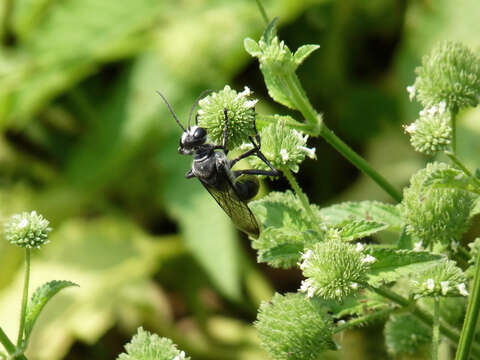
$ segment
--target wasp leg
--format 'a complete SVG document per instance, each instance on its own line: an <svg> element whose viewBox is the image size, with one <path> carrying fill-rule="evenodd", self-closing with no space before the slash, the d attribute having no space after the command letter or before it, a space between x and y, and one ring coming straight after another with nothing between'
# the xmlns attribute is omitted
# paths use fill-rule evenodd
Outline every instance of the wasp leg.
<svg viewBox="0 0 480 360"><path fill-rule="evenodd" d="M236 178L237 177L241 175L255 175L274 176L279 176L280 172L274 169L273 171L267 170L247 169L243 169L245 170L238 170L232 171Z"/></svg>
<svg viewBox="0 0 480 360"><path fill-rule="evenodd" d="M194 176L193 172L191 168L190 171L189 169L185 175L186 178L189 179L195 177L195 174Z"/></svg>

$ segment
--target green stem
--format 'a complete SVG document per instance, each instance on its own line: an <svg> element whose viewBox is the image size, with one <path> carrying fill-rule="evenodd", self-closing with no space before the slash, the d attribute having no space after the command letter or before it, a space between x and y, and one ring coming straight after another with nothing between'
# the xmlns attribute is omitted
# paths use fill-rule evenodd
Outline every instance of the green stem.
<svg viewBox="0 0 480 360"><path fill-rule="evenodd" d="M375 313L362 316L353 319L346 322L345 324L337 326L333 331L334 333L338 333L347 329L352 328L359 326L365 325L366 323L370 323L374 321L386 318L389 315L397 310L396 308L393 307L378 311L375 312Z"/></svg>
<svg viewBox="0 0 480 360"><path fill-rule="evenodd" d="M424 311L419 308L413 303L407 299L396 293L384 287L380 288L371 287L372 290L378 294L394 302L403 307L408 307L411 311L412 314L428 326L432 327L434 322L432 315ZM440 323L439 328L440 332L454 343L458 343L459 337L458 332ZM480 346L474 343L472 346L472 352L475 356L480 357Z"/></svg>
<svg viewBox="0 0 480 360"><path fill-rule="evenodd" d="M27 302L28 300L28 294L30 274L30 249L26 247L25 252L25 271L24 286L22 300L19 331L17 341L17 347L21 348L23 344L22 343L23 339L25 322Z"/></svg>
<svg viewBox="0 0 480 360"><path fill-rule="evenodd" d="M436 296L434 299L434 310L433 321L432 342L432 360L438 360L438 353L440 326L440 317L439 302L439 298Z"/></svg>
<svg viewBox="0 0 480 360"><path fill-rule="evenodd" d="M283 166L281 169L291 186L294 191L300 200L304 209L310 218L312 222L316 226L318 231L322 233L322 231L318 223L318 219L313 212L312 208L306 195L302 190L299 185L290 169L286 166Z"/></svg>
<svg viewBox="0 0 480 360"><path fill-rule="evenodd" d="M0 326L0 341L9 355L11 355L15 353L16 349L15 345L12 343L6 334Z"/></svg>
<svg viewBox="0 0 480 360"><path fill-rule="evenodd" d="M455 360L468 360L475 334L475 330L477 322L480 306L480 252L479 252L476 263L476 267L471 294L468 301L467 310L460 337L458 344Z"/></svg>
<svg viewBox="0 0 480 360"><path fill-rule="evenodd" d="M463 164L453 152L446 152L445 154L451 159L453 163L457 165L465 174L473 180L479 189L480 189L480 180L470 172L468 168Z"/></svg>
<svg viewBox="0 0 480 360"><path fill-rule="evenodd" d="M264 7L263 6L260 0L256 0L257 5L262 16L267 26L269 24L269 20Z"/></svg>
<svg viewBox="0 0 480 360"><path fill-rule="evenodd" d="M11 23L12 17L14 0L3 0L3 8L1 21L0 26L0 41L3 46L7 46L10 39L9 38L11 35Z"/></svg>
<svg viewBox="0 0 480 360"><path fill-rule="evenodd" d="M451 149L453 154L456 154L456 116L458 112L457 108L450 111L452 134Z"/></svg>
<svg viewBox="0 0 480 360"><path fill-rule="evenodd" d="M402 194L395 188L364 159L339 138L330 130L326 127L321 118L311 104L302 88L300 83L295 73L285 77L285 83L288 90L297 107L309 125L314 129L314 133L318 133L343 156L362 172L368 176L374 181L394 199L399 203L402 199Z"/></svg>

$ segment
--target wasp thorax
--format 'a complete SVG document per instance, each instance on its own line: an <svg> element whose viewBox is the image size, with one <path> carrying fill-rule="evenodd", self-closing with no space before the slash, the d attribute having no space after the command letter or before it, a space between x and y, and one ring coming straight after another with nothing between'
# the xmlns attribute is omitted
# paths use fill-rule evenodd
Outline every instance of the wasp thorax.
<svg viewBox="0 0 480 360"><path fill-rule="evenodd" d="M197 147L203 145L206 141L207 137L207 133L205 128L194 126L184 131L180 140L180 143L178 151L183 154L190 154L194 152Z"/></svg>

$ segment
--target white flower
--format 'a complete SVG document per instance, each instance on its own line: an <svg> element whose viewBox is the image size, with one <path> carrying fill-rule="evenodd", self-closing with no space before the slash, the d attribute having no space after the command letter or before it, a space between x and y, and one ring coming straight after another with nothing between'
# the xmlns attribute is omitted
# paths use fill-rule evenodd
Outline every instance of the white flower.
<svg viewBox="0 0 480 360"><path fill-rule="evenodd" d="M469 294L467 290L466 289L465 283L461 283L457 285L457 288L459 292L462 296L468 296Z"/></svg>
<svg viewBox="0 0 480 360"><path fill-rule="evenodd" d="M427 110L426 109L422 109L419 113L420 116L425 116L427 114Z"/></svg>
<svg viewBox="0 0 480 360"><path fill-rule="evenodd" d="M312 158L310 159L315 159L316 157L316 153L315 155L316 148L310 148L303 146L298 146L298 148L306 152L308 157Z"/></svg>
<svg viewBox="0 0 480 360"><path fill-rule="evenodd" d="M370 255L367 255L363 258L362 263L371 264L375 262L376 260L376 258Z"/></svg>
<svg viewBox="0 0 480 360"><path fill-rule="evenodd" d="M249 100L245 101L244 106L245 108L250 109L248 108L253 108L256 104L258 101L258 99L252 99L254 100Z"/></svg>
<svg viewBox="0 0 480 360"><path fill-rule="evenodd" d="M315 287L314 287L311 279L307 279L302 281L300 289L301 292L306 292L306 297L309 298L313 297L313 296L315 292Z"/></svg>
<svg viewBox="0 0 480 360"><path fill-rule="evenodd" d="M311 249L307 250L304 254L303 252L302 257L303 260L307 260L311 257L313 253Z"/></svg>
<svg viewBox="0 0 480 360"><path fill-rule="evenodd" d="M441 101L438 105L438 111L440 115L444 113L446 109L446 103L445 101Z"/></svg>
<svg viewBox="0 0 480 360"><path fill-rule="evenodd" d="M417 251L416 252L424 250L423 249L423 245L422 241L417 241L419 242L414 243L414 246L413 251Z"/></svg>
<svg viewBox="0 0 480 360"><path fill-rule="evenodd" d="M176 357L172 360L185 360L186 358L185 352L183 351L181 351L179 355L175 356Z"/></svg>
<svg viewBox="0 0 480 360"><path fill-rule="evenodd" d="M435 286L434 280L432 278L428 278L430 279L427 279L426 285L427 289L431 291L434 290Z"/></svg>
<svg viewBox="0 0 480 360"><path fill-rule="evenodd" d="M436 105L431 106L429 109L426 110L427 112L430 116L434 116L437 112L437 108Z"/></svg>
<svg viewBox="0 0 480 360"><path fill-rule="evenodd" d="M407 91L409 94L409 98L411 102L415 96L416 89L414 85L410 85L412 86L407 86Z"/></svg>
<svg viewBox="0 0 480 360"><path fill-rule="evenodd" d="M354 282L350 284L350 287L355 290L358 288L358 283Z"/></svg>
<svg viewBox="0 0 480 360"><path fill-rule="evenodd" d="M355 250L358 252L362 252L364 249L364 245L360 243L357 243L356 246Z"/></svg>
<svg viewBox="0 0 480 360"><path fill-rule="evenodd" d="M447 295L449 288L449 281L443 281L440 283L441 287L441 292L443 296Z"/></svg>
<svg viewBox="0 0 480 360"><path fill-rule="evenodd" d="M411 133L415 132L416 128L416 124L414 123L409 124L411 125L405 126L404 127L404 131L411 134Z"/></svg>
<svg viewBox="0 0 480 360"><path fill-rule="evenodd" d="M288 153L286 149L282 149L280 150L280 154L282 158L282 159L284 162L288 160L289 158L289 157Z"/></svg>
<svg viewBox="0 0 480 360"><path fill-rule="evenodd" d="M19 224L18 223L17 228L22 229L26 227L27 227L28 223L29 223L27 218L23 218Z"/></svg>

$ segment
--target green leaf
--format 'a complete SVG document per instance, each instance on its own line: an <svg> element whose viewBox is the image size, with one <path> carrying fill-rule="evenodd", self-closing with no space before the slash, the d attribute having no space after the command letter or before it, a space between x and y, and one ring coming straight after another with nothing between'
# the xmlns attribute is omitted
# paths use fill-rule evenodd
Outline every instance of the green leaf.
<svg viewBox="0 0 480 360"><path fill-rule="evenodd" d="M298 198L290 190L284 193L276 192L272 192L262 199L250 203L250 207L262 225L262 230L259 238L253 241L252 247L258 250L258 262L266 262L273 267L288 268L296 265L299 260L304 247L321 240L323 236L312 230L313 228L311 221L305 214Z"/></svg>
<svg viewBox="0 0 480 360"><path fill-rule="evenodd" d="M348 220L342 224L338 226L340 229L340 234L343 240L350 241L363 238L372 235L389 227L389 224L379 222L360 219L361 220Z"/></svg>
<svg viewBox="0 0 480 360"><path fill-rule="evenodd" d="M71 281L64 281L53 280L43 285L36 289L29 302L27 306L26 312L25 325L25 336L27 341L32 331L36 321L42 310L49 300L54 296L61 290L67 287L74 286L79 286Z"/></svg>
<svg viewBox="0 0 480 360"><path fill-rule="evenodd" d="M376 261L372 263L368 275L368 283L372 286L377 286L392 282L402 277L422 271L436 264L439 260L444 258L444 256L425 252L420 252L409 250L398 250L387 248L369 247L364 251L368 254L375 257Z"/></svg>
<svg viewBox="0 0 480 360"><path fill-rule="evenodd" d="M300 46L297 50L294 55L294 60L297 66L298 66L303 63L304 60L313 52L319 48L320 48L320 45L312 44L308 44L306 45Z"/></svg>
<svg viewBox="0 0 480 360"><path fill-rule="evenodd" d="M428 174L424 181L424 185L428 186L432 186L440 188L451 188L463 190L472 192L480 194L480 189L473 181L473 180L466 175L460 170L453 168L448 168L446 169L439 169L433 172Z"/></svg>
<svg viewBox="0 0 480 360"><path fill-rule="evenodd" d="M245 40L244 38L244 47L247 52L253 57L256 57L260 56L261 52L261 50L257 42L250 38L246 38Z"/></svg>
<svg viewBox="0 0 480 360"><path fill-rule="evenodd" d="M267 44L271 42L276 35L277 33L277 27L278 17L275 17L267 26L265 29L264 33L262 35L261 40L263 40Z"/></svg>
<svg viewBox="0 0 480 360"><path fill-rule="evenodd" d="M330 225L336 226L347 221L356 220L362 220L373 221L387 224L390 230L400 232L403 226L403 224L398 207L393 205L374 201L362 201L360 202L345 202L321 209L320 211L323 221Z"/></svg>
<svg viewBox="0 0 480 360"><path fill-rule="evenodd" d="M264 77L264 80L267 87L268 93L271 98L277 102L291 109L296 109L299 107L293 102L292 102L288 95L285 95L289 93L285 89L285 82L283 78L279 76L276 71L271 71L268 67L261 64L260 68Z"/></svg>
<svg viewBox="0 0 480 360"><path fill-rule="evenodd" d="M339 319L346 317L357 316L361 316L371 312L388 308L389 304L385 302L384 298L372 291L366 289L359 294L360 295L348 297L341 302L334 301L330 301L329 306L330 309L333 314L334 318Z"/></svg>

